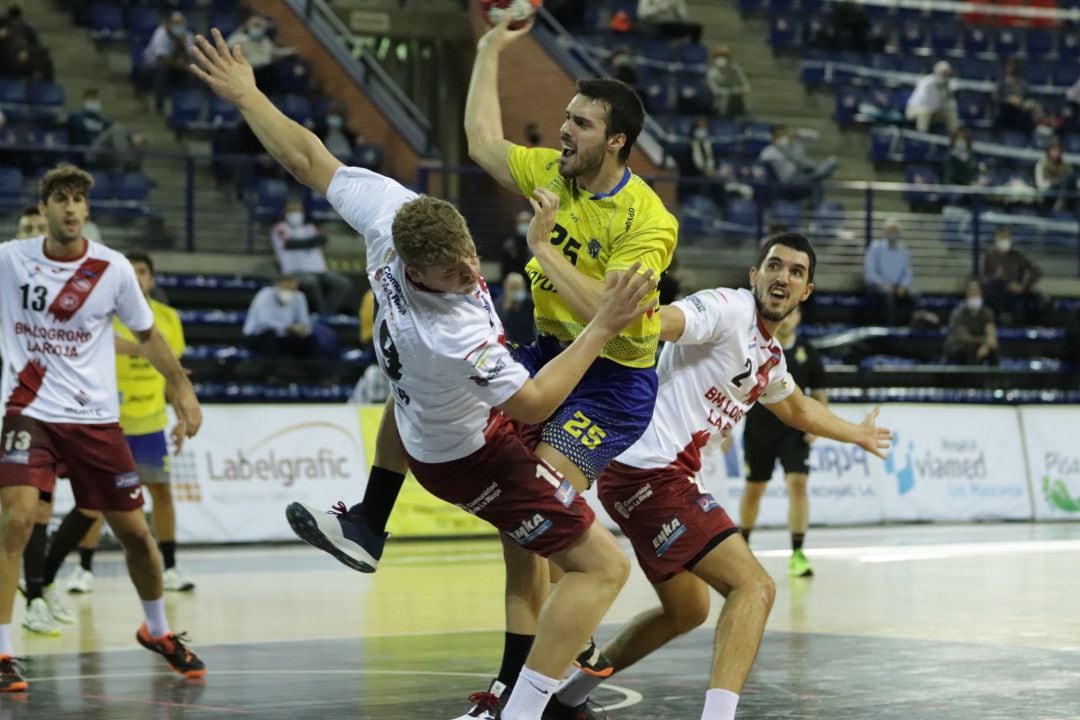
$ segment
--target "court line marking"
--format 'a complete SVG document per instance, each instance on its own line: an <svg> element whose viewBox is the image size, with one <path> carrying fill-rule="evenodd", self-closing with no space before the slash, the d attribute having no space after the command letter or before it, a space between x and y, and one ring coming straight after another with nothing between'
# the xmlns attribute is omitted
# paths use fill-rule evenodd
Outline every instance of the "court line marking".
<svg viewBox="0 0 1080 720"><path fill-rule="evenodd" d="M941 543L935 544L814 548L809 551L814 558L851 559L864 563L909 562L919 560L940 560L992 555L996 556L1041 553L1059 553L1080 551L1080 540L1074 539L1044 540L976 543ZM756 551L755 556L770 558L787 558L791 551L787 549Z"/></svg>
<svg viewBox="0 0 1080 720"><path fill-rule="evenodd" d="M208 673L208 677L212 676L289 675L374 675L401 676L408 675L419 676L458 677L482 678L490 679L490 673L422 670L397 670L337 669L333 670L292 669L288 670L227 670ZM117 678L158 677L174 677L174 673L163 672L138 672L83 674L61 676L27 677L28 682L37 683L79 680L105 680ZM634 690L622 686L604 683L601 687L622 694L624 699L617 703L605 706L606 710L619 710L634 706L642 702L644 698L642 694ZM109 696L101 696L107 700Z"/></svg>
<svg viewBox="0 0 1080 720"><path fill-rule="evenodd" d="M140 705L146 705L173 708L188 708L198 710L205 710L237 715L249 715L256 711L235 707L204 705L200 704L140 698L135 698L124 696L109 696L93 694L77 693L77 697L104 702L121 702Z"/></svg>

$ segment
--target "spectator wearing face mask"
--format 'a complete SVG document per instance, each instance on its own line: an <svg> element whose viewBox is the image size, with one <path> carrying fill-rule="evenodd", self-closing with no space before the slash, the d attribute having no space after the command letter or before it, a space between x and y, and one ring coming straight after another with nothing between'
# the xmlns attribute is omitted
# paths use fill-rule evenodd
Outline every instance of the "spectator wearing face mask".
<svg viewBox="0 0 1080 720"><path fill-rule="evenodd" d="M966 129L960 129L951 133L948 153L942 162L941 173L941 180L943 184L968 186L974 183L978 174L978 165L972 150L971 132Z"/></svg>
<svg viewBox="0 0 1080 720"><path fill-rule="evenodd" d="M944 346L944 353L949 360L963 364L997 365L999 361L998 344L994 313L983 304L982 292L978 280L973 280L968 283L964 302L954 309L950 317L948 334Z"/></svg>
<svg viewBox="0 0 1080 720"><path fill-rule="evenodd" d="M352 290L352 284L346 276L328 269L322 249L328 239L315 224L306 221L303 206L299 201L291 200L285 204L283 220L272 227L271 240L282 273L295 279L306 295L311 298L315 311L320 314L332 314L338 312Z"/></svg>
<svg viewBox="0 0 1080 720"><path fill-rule="evenodd" d="M702 24L691 22L686 0L638 0L637 9L638 26L643 29L650 30L659 37L670 39L686 38L693 43L699 42L702 34Z"/></svg>
<svg viewBox="0 0 1080 720"><path fill-rule="evenodd" d="M111 126L113 121L102 112L102 105L98 90L94 88L89 88L83 92L83 106L69 115L67 125L69 145L78 146L89 146L103 132Z"/></svg>
<svg viewBox="0 0 1080 720"><path fill-rule="evenodd" d="M730 49L726 46L717 46L712 53L712 60L706 71L706 82L711 95L714 110L717 115L727 118L735 118L743 116L746 112L746 99L751 90L749 80L741 65L731 60Z"/></svg>
<svg viewBox="0 0 1080 720"><path fill-rule="evenodd" d="M318 354L318 348L312 333L312 325L305 296L298 290L299 284L296 278L289 275L281 275L273 286L264 287L257 292L248 309L243 331L250 348L258 354L269 357L301 359L314 359Z"/></svg>
<svg viewBox="0 0 1080 720"><path fill-rule="evenodd" d="M759 160L769 168L777 181L786 187L787 191L809 196L811 203L816 206L820 202L822 194L821 182L833 174L838 164L838 159L832 156L821 162L814 161L807 154L802 141L798 138L795 130L783 125L775 125L772 131L772 142L759 154Z"/></svg>
<svg viewBox="0 0 1080 720"><path fill-rule="evenodd" d="M532 217L531 213L527 211L520 211L516 217L513 234L505 238L502 244L500 255L500 276L504 281L512 273L524 274L526 265L532 256L528 248L527 237L528 230Z"/></svg>
<svg viewBox="0 0 1080 720"><path fill-rule="evenodd" d="M534 305L524 278L520 273L512 272L503 277L503 293L496 308L497 314L502 322L507 340L520 345L529 345L536 339L537 333L534 318Z"/></svg>
<svg viewBox="0 0 1080 720"><path fill-rule="evenodd" d="M992 248L985 253L982 277L982 290L988 305L994 312L1003 325L1021 325L1026 322L1029 311L1039 300L1034 287L1042 276L1041 270L1021 252L1013 247L1013 233L1009 226L1001 226L996 229Z"/></svg>
<svg viewBox="0 0 1080 720"><path fill-rule="evenodd" d="M1061 210L1071 205L1073 201L1059 194L1077 189L1077 184L1073 178L1073 169L1065 162L1061 142L1058 137L1053 137L1049 142L1044 153L1036 163L1034 170L1036 188L1044 195L1043 206L1045 210Z"/></svg>
<svg viewBox="0 0 1080 720"><path fill-rule="evenodd" d="M278 46L268 34L269 23L265 17L254 15L228 37L227 43L230 47L239 46L244 56L255 72L256 83L263 92L272 95L280 91L280 83L278 78L276 64L281 58L295 54L295 49Z"/></svg>
<svg viewBox="0 0 1080 720"><path fill-rule="evenodd" d="M952 85L952 66L944 60L935 64L933 73L922 77L917 83L914 90L907 103L905 114L908 120L914 121L918 131L927 133L934 122L944 123L950 135L959 127L957 106Z"/></svg>
<svg viewBox="0 0 1080 720"><path fill-rule="evenodd" d="M189 79L190 49L194 44L193 35L188 28L185 16L179 12L172 12L155 30L141 56L135 71L137 81L141 86L152 90L156 111L163 112L165 96L172 90L187 88Z"/></svg>
<svg viewBox="0 0 1080 720"><path fill-rule="evenodd" d="M53 64L49 52L40 41L34 29L24 20L22 6L17 2L11 2L7 16L0 21L0 77L49 82L53 81Z"/></svg>
<svg viewBox="0 0 1080 720"><path fill-rule="evenodd" d="M915 303L912 291L913 276L910 250L900 241L900 227L896 218L887 218L883 227L884 238L872 242L866 251L864 262L864 278L867 290L875 306L883 309L883 318L887 326L906 325L910 320Z"/></svg>

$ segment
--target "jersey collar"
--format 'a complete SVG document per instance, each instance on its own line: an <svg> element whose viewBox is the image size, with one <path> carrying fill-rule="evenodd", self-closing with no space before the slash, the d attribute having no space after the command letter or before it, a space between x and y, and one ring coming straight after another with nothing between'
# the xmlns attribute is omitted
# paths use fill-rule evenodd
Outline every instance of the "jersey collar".
<svg viewBox="0 0 1080 720"><path fill-rule="evenodd" d="M67 259L58 258L53 256L48 252L47 239L42 235L42 251L44 256L49 260L56 262L76 262L84 259L88 254L90 243L85 237L79 238L84 242L83 251L78 257Z"/></svg>
<svg viewBox="0 0 1080 720"><path fill-rule="evenodd" d="M766 340L771 342L773 338L772 336L766 328L760 315L761 314L755 311L755 317L757 328L762 335Z"/></svg>
<svg viewBox="0 0 1080 720"><path fill-rule="evenodd" d="M597 200L611 197L618 193L629 181L632 175L629 167L626 167L622 177L618 183L607 193L603 193L595 194L590 197L590 200Z"/></svg>

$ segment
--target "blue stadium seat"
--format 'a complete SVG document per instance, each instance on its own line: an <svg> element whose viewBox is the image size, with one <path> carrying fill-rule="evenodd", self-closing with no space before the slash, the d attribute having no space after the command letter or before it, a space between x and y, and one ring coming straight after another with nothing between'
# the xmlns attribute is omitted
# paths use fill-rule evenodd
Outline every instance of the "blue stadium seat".
<svg viewBox="0 0 1080 720"><path fill-rule="evenodd" d="M651 114L671 112L674 108L674 104L671 95L669 83L669 75L650 72L642 78L639 90L647 110Z"/></svg>
<svg viewBox="0 0 1080 720"><path fill-rule="evenodd" d="M785 225L793 231L802 226L803 222L803 212L801 206L798 202L783 200L779 200L772 203L768 209L769 222L781 224Z"/></svg>
<svg viewBox="0 0 1080 720"><path fill-rule="evenodd" d="M282 59L277 65L277 70L279 85L283 92L296 95L307 95L311 90L311 76L310 63L305 59L298 57L288 57Z"/></svg>
<svg viewBox="0 0 1080 720"><path fill-rule="evenodd" d="M906 21L901 27L898 38L898 43L901 54L908 55L914 54L918 50L926 46L926 33L921 23L917 21Z"/></svg>
<svg viewBox="0 0 1080 720"><path fill-rule="evenodd" d="M977 27L968 27L964 30L963 37L963 47L965 51L969 56L974 53L984 53L988 52L992 49L994 41L994 35L992 30L975 26Z"/></svg>
<svg viewBox="0 0 1080 720"><path fill-rule="evenodd" d="M1028 59L1037 61L1041 60L1052 53L1054 49L1054 36L1050 31L1042 29L1034 29L1027 32L1026 52Z"/></svg>
<svg viewBox="0 0 1080 720"><path fill-rule="evenodd" d="M938 174L930 167L919 165L910 165L905 168L905 179L907 183L914 185L928 185L939 184ZM908 190L903 193L906 203L930 203L939 201L938 194L919 190Z"/></svg>
<svg viewBox="0 0 1080 720"><path fill-rule="evenodd" d="M217 97L215 93L209 96L206 114L207 123L214 128L233 128L239 125L241 118L240 114L235 106Z"/></svg>
<svg viewBox="0 0 1080 720"><path fill-rule="evenodd" d="M1026 148L1031 144L1029 135L1020 131L1006 130L1001 133L1000 138L1001 144L1011 147L1022 148Z"/></svg>
<svg viewBox="0 0 1080 720"><path fill-rule="evenodd" d="M0 107L9 121L29 120L31 115L27 102L28 85L25 81L11 79L0 79Z"/></svg>
<svg viewBox="0 0 1080 720"><path fill-rule="evenodd" d="M311 105L307 98L299 95L285 95L275 98L275 105L289 118L303 125L311 121L312 117Z"/></svg>
<svg viewBox="0 0 1080 720"><path fill-rule="evenodd" d="M1050 80L1051 84L1060 88L1066 88L1072 85L1080 76L1080 72L1077 68L1075 63L1055 63L1051 65L1051 75Z"/></svg>
<svg viewBox="0 0 1080 720"><path fill-rule="evenodd" d="M997 39L996 48L997 55L1001 58L1011 57L1018 54L1022 47L1024 40L1024 34L1020 31L1010 28L1004 28L999 31Z"/></svg>
<svg viewBox="0 0 1080 720"><path fill-rule="evenodd" d="M769 0L769 10L770 14L786 14L791 13L794 9L794 0Z"/></svg>
<svg viewBox="0 0 1080 720"><path fill-rule="evenodd" d="M320 194L308 189L305 194L304 205L306 214L311 219L322 222L331 221L336 221L341 219L326 198Z"/></svg>
<svg viewBox="0 0 1080 720"><path fill-rule="evenodd" d="M99 42L124 39L127 35L125 25L123 9L116 4L105 2L95 2L90 6L88 15L89 35L92 41Z"/></svg>
<svg viewBox="0 0 1080 720"><path fill-rule="evenodd" d="M835 235L836 231L840 229L846 216L846 212L842 204L835 202L823 202L814 212L814 223L817 233L823 235Z"/></svg>
<svg viewBox="0 0 1080 720"><path fill-rule="evenodd" d="M758 210L755 201L739 198L733 198L726 201L724 209L724 219L729 223L742 226L748 231L752 231L757 228Z"/></svg>
<svg viewBox="0 0 1080 720"><path fill-rule="evenodd" d="M824 84L826 77L823 54L812 56L809 52L804 55L800 71L800 80L803 85L810 89L818 87Z"/></svg>
<svg viewBox="0 0 1080 720"><path fill-rule="evenodd" d="M1042 63L1034 62L1029 62L1021 65L1020 69L1021 75L1026 82L1030 85L1044 85L1048 83L1050 79L1050 70L1048 66Z"/></svg>
<svg viewBox="0 0 1080 720"><path fill-rule="evenodd" d="M0 209L4 212L13 212L22 206L22 198L23 172L17 167L0 167Z"/></svg>
<svg viewBox="0 0 1080 720"><path fill-rule="evenodd" d="M679 73L677 105L679 111L683 113L709 113L711 109L711 96L703 75L699 72L692 72Z"/></svg>
<svg viewBox="0 0 1080 720"><path fill-rule="evenodd" d="M943 22L936 22L931 26L930 41L930 45L935 55L940 56L949 54L958 45L960 34L959 30L954 20L947 20Z"/></svg>
<svg viewBox="0 0 1080 720"><path fill-rule="evenodd" d="M668 41L660 39L650 39L645 44L642 53L647 59L665 63L675 62L675 50Z"/></svg>
<svg viewBox="0 0 1080 720"><path fill-rule="evenodd" d="M862 99L862 92L857 88L841 88L836 91L835 102L834 120L840 125L845 126L854 123L855 117Z"/></svg>
<svg viewBox="0 0 1080 720"><path fill-rule="evenodd" d="M702 66L707 64L709 60L709 53L707 47L700 43L686 43L678 47L677 54L677 60L685 65L696 66Z"/></svg>
<svg viewBox="0 0 1080 720"><path fill-rule="evenodd" d="M961 58L954 62L954 72L960 78L967 80L992 81L996 79L997 73L997 68L992 64L979 59L969 58Z"/></svg>
<svg viewBox="0 0 1080 720"><path fill-rule="evenodd" d="M218 28L226 38L238 27L235 11L235 8L228 10L213 10L208 14L207 23L207 28ZM235 2L235 0L230 1Z"/></svg>
<svg viewBox="0 0 1080 720"><path fill-rule="evenodd" d="M957 93L957 103L958 115L962 124L974 126L988 126L991 121L989 96L980 93L968 92Z"/></svg>
<svg viewBox="0 0 1080 720"><path fill-rule="evenodd" d="M789 50L795 47L796 43L797 28L797 24L793 17L775 16L770 19L768 43L774 52Z"/></svg>
<svg viewBox="0 0 1080 720"><path fill-rule="evenodd" d="M931 160L934 145L928 142L922 140L911 138L905 138L903 142L903 161L905 164L920 163L924 163Z"/></svg>
<svg viewBox="0 0 1080 720"><path fill-rule="evenodd" d="M765 0L737 0L737 7L740 13L744 15L752 14L760 12L764 9L765 4ZM587 7L592 5L595 3L585 3Z"/></svg>
<svg viewBox="0 0 1080 720"><path fill-rule="evenodd" d="M374 171L380 171L383 163L383 151L380 145L370 143L362 143L355 146L353 150L353 163L358 166Z"/></svg>
<svg viewBox="0 0 1080 720"><path fill-rule="evenodd" d="M141 47L145 47L161 21L161 15L158 10L148 5L136 4L129 7L127 29L131 43Z"/></svg>
<svg viewBox="0 0 1080 720"><path fill-rule="evenodd" d="M896 133L893 128L874 128L871 132L870 139L871 143L870 148L870 156L871 162L878 164L883 163L889 159L889 155L892 148Z"/></svg>
<svg viewBox="0 0 1080 720"><path fill-rule="evenodd" d="M1059 39L1058 53L1061 64L1071 64L1074 68L1080 60L1080 33L1074 32L1066 32L1061 35Z"/></svg>
<svg viewBox="0 0 1080 720"><path fill-rule="evenodd" d="M32 106L33 117L36 122L56 123L62 115L65 101L64 87L56 83L44 82L34 82L29 85L28 98L29 102Z"/></svg>
<svg viewBox="0 0 1080 720"><path fill-rule="evenodd" d="M703 195L690 195L684 199L681 205L680 230L689 234L704 234L709 232L713 229L713 225L719 214L718 208L710 197Z"/></svg>
<svg viewBox="0 0 1080 720"><path fill-rule="evenodd" d="M268 178L261 178L256 181L252 212L256 220L263 222L273 221L280 217L287 199L289 189L287 183L283 180Z"/></svg>
<svg viewBox="0 0 1080 720"><path fill-rule="evenodd" d="M169 114L167 121L168 126L178 134L194 128L201 119L204 113L206 105L206 96L198 90L177 90L172 93Z"/></svg>
<svg viewBox="0 0 1080 720"><path fill-rule="evenodd" d="M149 180L143 173L136 172L122 174L114 179L112 191L115 202L112 214L117 216L128 217L143 215L148 212L147 202L149 198L150 186Z"/></svg>
<svg viewBox="0 0 1080 720"><path fill-rule="evenodd" d="M90 191L89 198L92 204L96 202L109 200L113 197L112 182L110 176L104 173L99 173L94 175L94 183Z"/></svg>

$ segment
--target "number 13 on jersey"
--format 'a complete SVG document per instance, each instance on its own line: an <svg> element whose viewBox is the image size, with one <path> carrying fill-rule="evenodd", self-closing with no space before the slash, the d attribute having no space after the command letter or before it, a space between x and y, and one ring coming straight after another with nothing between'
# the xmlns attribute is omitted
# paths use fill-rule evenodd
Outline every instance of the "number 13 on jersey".
<svg viewBox="0 0 1080 720"><path fill-rule="evenodd" d="M607 435L606 431L594 424L592 420L586 416L581 411L577 411L574 416L563 425L563 429L575 438L579 438L584 446L591 449L597 447Z"/></svg>

